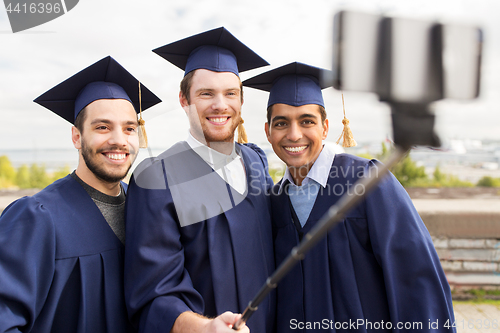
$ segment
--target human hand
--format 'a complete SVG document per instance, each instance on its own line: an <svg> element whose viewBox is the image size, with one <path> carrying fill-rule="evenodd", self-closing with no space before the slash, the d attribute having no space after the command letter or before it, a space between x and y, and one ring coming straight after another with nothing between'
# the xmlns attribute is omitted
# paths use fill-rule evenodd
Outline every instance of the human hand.
<svg viewBox="0 0 500 333"><path fill-rule="evenodd" d="M204 332L209 333L226 333L235 332L232 328L233 326L238 320L241 316L241 314L235 314L228 311L224 313L213 319L208 323ZM243 333L249 333L250 331L246 324L243 324L239 327L238 332Z"/></svg>

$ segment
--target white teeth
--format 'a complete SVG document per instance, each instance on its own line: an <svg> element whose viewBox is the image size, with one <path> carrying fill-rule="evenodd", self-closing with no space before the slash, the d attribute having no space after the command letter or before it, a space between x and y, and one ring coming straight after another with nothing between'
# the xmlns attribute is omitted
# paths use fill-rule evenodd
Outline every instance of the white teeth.
<svg viewBox="0 0 500 333"><path fill-rule="evenodd" d="M285 150L296 153L296 152L300 152L304 150L307 146L301 146L299 147L285 147L284 146Z"/></svg>
<svg viewBox="0 0 500 333"><path fill-rule="evenodd" d="M126 156L126 154L122 153L120 154L107 154L107 157L114 160L120 160L125 158Z"/></svg>
<svg viewBox="0 0 500 333"><path fill-rule="evenodd" d="M227 117L219 117L215 118L209 118L209 120L213 122L220 123L224 122L229 118Z"/></svg>

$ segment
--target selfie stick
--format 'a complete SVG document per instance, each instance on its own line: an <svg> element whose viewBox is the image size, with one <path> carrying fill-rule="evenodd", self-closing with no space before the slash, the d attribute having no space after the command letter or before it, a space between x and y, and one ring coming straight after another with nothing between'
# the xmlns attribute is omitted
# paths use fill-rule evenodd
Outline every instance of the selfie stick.
<svg viewBox="0 0 500 333"><path fill-rule="evenodd" d="M395 149L382 166L374 166L352 186L361 186L366 190L361 194L347 192L324 215L313 228L291 252L278 268L266 281L256 296L252 299L233 329L238 330L258 308L258 306L271 291L276 288L278 283L300 260L304 259L306 253L344 218L346 214L362 201L367 194L372 190L398 161L415 145L439 147L441 142L434 131L435 116L429 107L430 103L443 98L473 99L479 95L479 78L482 43L482 31L476 27L448 26L421 21L377 17L377 16L344 11L336 14L334 25L335 40L338 52L335 64L340 64L337 73L343 73L343 77L337 76L337 81L333 84L336 89L366 91L377 93L380 100L390 104ZM350 70L348 64L357 54L363 55L354 62L360 64L365 62L367 68L372 68L372 77L362 81L351 80L359 78L359 73L346 74ZM443 69L443 54L445 50L448 55L469 55L459 67ZM357 43L375 30L379 35L369 39L379 40L370 52L359 52L358 46L364 46L368 43ZM395 49L406 49L413 46L416 54L422 55L409 59L394 52ZM418 37L425 42L417 45L404 45L410 41L419 40L410 36L394 32L417 31ZM355 33L363 30L358 27L365 24L363 35L353 35L349 28L356 25ZM468 36L469 44L463 43L463 36ZM418 74L423 79L416 83L414 79ZM365 22L372 22L373 26L366 26ZM415 73L407 72L415 69L419 70ZM352 24L357 20L359 24ZM346 35L352 37L347 40Z"/></svg>
<svg viewBox="0 0 500 333"><path fill-rule="evenodd" d="M347 213L357 205L360 201L364 199L364 195L348 193L341 197L336 205L331 206L319 221L317 225L308 233L304 237L300 244L293 248L289 255L278 268L267 280L253 300L251 300L241 317L233 327L234 330L238 330L241 325L247 322L250 317L258 308L258 306L271 291L276 288L278 283L298 262L304 258L305 254L325 236L332 229L340 222ZM396 149L389 157L385 164L380 167L372 167L378 170L371 172L368 169L368 176L356 182L354 186L358 187L358 184L364 188L366 193L375 187L383 176L406 154L407 150L396 146Z"/></svg>

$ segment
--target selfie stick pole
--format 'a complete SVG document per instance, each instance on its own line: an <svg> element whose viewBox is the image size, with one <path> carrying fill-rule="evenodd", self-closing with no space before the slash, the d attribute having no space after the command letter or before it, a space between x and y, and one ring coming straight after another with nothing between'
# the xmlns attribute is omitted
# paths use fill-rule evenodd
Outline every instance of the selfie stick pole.
<svg viewBox="0 0 500 333"><path fill-rule="evenodd" d="M347 193L340 198L337 204L331 206L315 227L308 233L304 237L300 244L293 248L289 255L278 268L266 281L256 296L252 299L240 318L232 329L238 330L241 325L247 322L250 317L258 308L258 306L271 291L276 288L278 283L298 262L304 258L305 254L325 236L332 229L341 221L346 214L363 200L364 196L352 193ZM384 165L373 167L367 171L367 176L355 183L356 188L360 186L365 189L364 194L368 193L372 189L377 185L380 180L406 153L407 149L396 147L396 149L389 157Z"/></svg>

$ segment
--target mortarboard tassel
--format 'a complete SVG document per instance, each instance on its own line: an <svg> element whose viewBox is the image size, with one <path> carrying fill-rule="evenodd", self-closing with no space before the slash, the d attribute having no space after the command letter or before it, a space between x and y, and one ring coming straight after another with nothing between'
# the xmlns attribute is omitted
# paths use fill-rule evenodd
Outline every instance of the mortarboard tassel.
<svg viewBox="0 0 500 333"><path fill-rule="evenodd" d="M243 125L244 121L241 117L240 119L240 122L238 126L238 137L237 142L241 144L246 143L248 143L248 139L247 136L246 131Z"/></svg>
<svg viewBox="0 0 500 333"><path fill-rule="evenodd" d="M342 122L344 126L341 134L336 143L338 144L342 138L343 142L341 147L353 147L357 145L357 144L353 137L353 134L349 126L349 121L346 117L345 114L345 110L343 93L341 93L342 95L342 100L344 116Z"/></svg>
<svg viewBox="0 0 500 333"><path fill-rule="evenodd" d="M139 139L139 148L146 148L148 147L148 143L147 136L145 128L145 122L142 118L142 112L141 91L141 85L139 81L139 97L140 117L138 121L139 127L139 133L138 131Z"/></svg>

